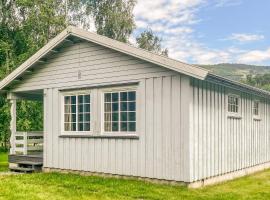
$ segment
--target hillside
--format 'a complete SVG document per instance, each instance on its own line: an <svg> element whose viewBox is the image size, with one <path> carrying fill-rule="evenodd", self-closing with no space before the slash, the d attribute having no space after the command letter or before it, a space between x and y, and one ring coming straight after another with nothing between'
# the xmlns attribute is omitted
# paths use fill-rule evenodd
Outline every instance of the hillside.
<svg viewBox="0 0 270 200"><path fill-rule="evenodd" d="M222 63L224 64L208 65L200 65L200 66L210 70L214 73L218 75L238 81L245 78L247 76L245 75L251 74L253 75L270 73L270 66L262 66L250 65L240 64L236 64Z"/></svg>

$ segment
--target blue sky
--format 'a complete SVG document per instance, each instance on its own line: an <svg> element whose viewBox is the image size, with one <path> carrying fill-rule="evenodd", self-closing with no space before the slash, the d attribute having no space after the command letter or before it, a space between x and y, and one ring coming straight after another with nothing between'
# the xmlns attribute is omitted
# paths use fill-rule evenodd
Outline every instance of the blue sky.
<svg viewBox="0 0 270 200"><path fill-rule="evenodd" d="M137 28L131 39L132 42L139 33L147 28L151 28L155 33L163 39L163 46L169 49L169 56L176 59L190 63L209 64L229 62L230 63L240 63L262 65L270 65L270 5L270 0L152 0L138 0L134 12Z"/></svg>

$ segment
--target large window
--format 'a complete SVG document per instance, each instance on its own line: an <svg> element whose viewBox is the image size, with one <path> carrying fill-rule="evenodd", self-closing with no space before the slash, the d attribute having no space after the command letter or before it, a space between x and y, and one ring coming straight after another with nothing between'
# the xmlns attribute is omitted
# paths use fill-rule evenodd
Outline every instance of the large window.
<svg viewBox="0 0 270 200"><path fill-rule="evenodd" d="M127 132L131 133L136 131L136 91L130 90L126 91L120 91L104 92L104 111L103 116L104 114L103 122L104 132L110 133L111 132L115 133L118 132L118 133Z"/></svg>
<svg viewBox="0 0 270 200"><path fill-rule="evenodd" d="M228 98L228 112L231 113L235 113L235 114L239 113L239 96L233 95L229 95Z"/></svg>
<svg viewBox="0 0 270 200"><path fill-rule="evenodd" d="M90 131L91 129L90 121L91 113L90 107L91 107L90 93L87 94L83 93L84 94L81 93L77 94L73 94L65 95L64 98L64 131L73 131L71 132L80 131Z"/></svg>

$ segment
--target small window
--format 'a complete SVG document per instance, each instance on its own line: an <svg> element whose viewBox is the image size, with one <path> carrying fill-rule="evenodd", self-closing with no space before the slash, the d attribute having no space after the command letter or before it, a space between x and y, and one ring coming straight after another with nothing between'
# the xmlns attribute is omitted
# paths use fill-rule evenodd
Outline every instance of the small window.
<svg viewBox="0 0 270 200"><path fill-rule="evenodd" d="M111 133L124 133L126 132L131 133L136 131L136 91L115 91L111 92L105 92L104 95L104 111L103 116L104 114L103 122L104 132Z"/></svg>
<svg viewBox="0 0 270 200"><path fill-rule="evenodd" d="M228 112L231 113L235 113L235 114L239 113L239 97L235 95L229 95L228 98Z"/></svg>
<svg viewBox="0 0 270 200"><path fill-rule="evenodd" d="M254 101L253 104L253 115L255 116L259 116L259 101Z"/></svg>
<svg viewBox="0 0 270 200"><path fill-rule="evenodd" d="M65 95L64 98L64 131L73 132L80 131L78 132L85 131L90 131L91 127L90 128L91 114L91 107L90 94L74 94L70 95Z"/></svg>

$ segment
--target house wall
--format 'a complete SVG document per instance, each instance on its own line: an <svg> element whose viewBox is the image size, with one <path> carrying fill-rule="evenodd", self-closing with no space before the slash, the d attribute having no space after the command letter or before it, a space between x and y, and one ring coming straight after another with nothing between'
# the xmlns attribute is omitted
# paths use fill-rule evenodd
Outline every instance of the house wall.
<svg viewBox="0 0 270 200"><path fill-rule="evenodd" d="M181 181L187 181L189 177L189 166L188 152L189 148L188 131L188 100L187 96L191 91L188 77L172 71L91 43L83 42L63 49L46 63L39 66L33 75L25 78L23 82L17 85L14 91L22 91L44 89L44 109L45 113L44 132L44 167L106 173L162 179ZM93 92L97 92L96 98L102 98L95 86L109 86L113 84L123 84L136 81L138 85L137 97L138 115L138 139L118 138L97 138L59 137L61 133L61 90L71 88L75 89L84 87L93 88ZM95 132L100 133L100 120L99 112L101 105L93 110L97 120Z"/></svg>
<svg viewBox="0 0 270 200"><path fill-rule="evenodd" d="M194 79L191 84L193 88L193 96L190 107L191 113L190 140L192 141L190 149L190 158L191 162L190 181L191 182L235 171L260 164L270 161L270 146L269 115L270 111L269 100L264 99L250 94L233 90L220 85ZM229 117L227 110L227 97L231 93L240 95L240 118ZM260 99L260 120L254 119L252 111L253 101Z"/></svg>

